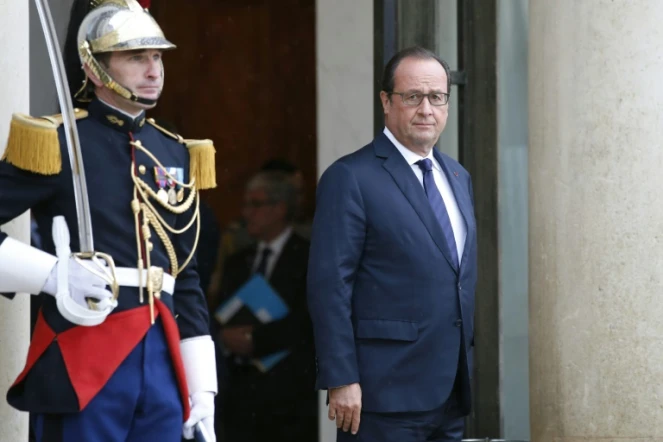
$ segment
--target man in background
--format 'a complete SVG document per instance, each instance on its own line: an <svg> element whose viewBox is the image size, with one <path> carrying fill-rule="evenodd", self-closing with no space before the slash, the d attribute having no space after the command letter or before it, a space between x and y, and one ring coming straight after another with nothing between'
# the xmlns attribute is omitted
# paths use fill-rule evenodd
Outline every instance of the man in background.
<svg viewBox="0 0 663 442"><path fill-rule="evenodd" d="M205 246L207 256L215 260L209 269L208 283L204 287L210 305L218 305L219 301L216 297L220 292L220 287L226 260L231 255L252 244L254 240L246 230L245 219L241 218L232 222L216 235L220 236L214 243L210 242L209 246ZM261 165L259 172L279 172L292 183L295 194L296 206L293 210L292 220L290 224L295 232L304 238L309 239L311 222L303 216L302 211L304 200L304 182L301 170L289 161L282 158L272 158ZM200 280L204 281L205 274L204 270ZM215 240L210 237L210 241ZM208 250L212 248L216 250Z"/></svg>
<svg viewBox="0 0 663 442"><path fill-rule="evenodd" d="M226 350L228 374L223 413L218 420L223 423L227 442L271 441L310 442L317 440L317 396L314 389L314 356L312 332L306 304L306 275L309 242L294 231L292 224L297 208L297 192L289 175L279 171L268 170L260 172L251 179L246 188L243 214L248 235L257 242L228 257L224 267L220 298L222 303L230 297L255 274L262 275L288 306L289 313L285 318L265 324L239 314L224 326L220 326L216 336ZM262 370L254 364L256 359L285 350L289 352L287 357L268 370Z"/></svg>

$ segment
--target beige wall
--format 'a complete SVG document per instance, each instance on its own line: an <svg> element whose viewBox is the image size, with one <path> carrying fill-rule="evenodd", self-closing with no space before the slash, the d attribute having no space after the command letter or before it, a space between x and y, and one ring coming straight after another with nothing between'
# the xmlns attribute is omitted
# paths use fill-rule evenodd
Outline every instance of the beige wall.
<svg viewBox="0 0 663 442"><path fill-rule="evenodd" d="M320 174L336 159L361 147L371 141L373 136L373 0L317 0L317 21L316 25L317 53L318 170Z"/></svg>
<svg viewBox="0 0 663 442"><path fill-rule="evenodd" d="M0 0L0 62L0 152L4 150L12 112L29 113L29 3L25 1ZM17 411L8 406L4 397L7 390L22 368L27 352L29 337L29 295L19 294L16 300L10 301L0 296L0 391L2 399L0 403L0 441L27 441L28 427L28 415ZM7 225L3 226L3 230L24 241L29 241L29 223L27 214Z"/></svg>
<svg viewBox="0 0 663 442"><path fill-rule="evenodd" d="M662 237L663 135L663 57L663 2L656 0L530 0L529 103L529 246L531 431L533 442L637 442L663 440L663 366Z"/></svg>

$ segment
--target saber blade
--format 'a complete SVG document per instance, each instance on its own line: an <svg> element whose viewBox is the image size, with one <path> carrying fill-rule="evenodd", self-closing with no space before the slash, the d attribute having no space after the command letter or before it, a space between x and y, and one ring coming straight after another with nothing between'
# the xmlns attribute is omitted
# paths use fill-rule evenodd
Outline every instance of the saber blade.
<svg viewBox="0 0 663 442"><path fill-rule="evenodd" d="M68 152L72 171L78 225L80 253L92 253L94 249L92 226L87 188L80 143L76 123L75 114L62 57L50 10L46 0L35 0L36 6L44 34L56 86L58 98L62 114Z"/></svg>

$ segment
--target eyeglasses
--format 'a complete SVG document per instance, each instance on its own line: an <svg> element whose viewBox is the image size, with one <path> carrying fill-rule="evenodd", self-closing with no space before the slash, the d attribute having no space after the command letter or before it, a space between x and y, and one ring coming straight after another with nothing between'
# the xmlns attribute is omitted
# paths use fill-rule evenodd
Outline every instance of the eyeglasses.
<svg viewBox="0 0 663 442"><path fill-rule="evenodd" d="M447 104L449 99L449 94L440 92L425 94L417 91L399 92L392 91L388 94L400 95L404 104L408 106L417 106L421 104L424 98L424 97L428 97L429 103L433 106L442 106Z"/></svg>
<svg viewBox="0 0 663 442"><path fill-rule="evenodd" d="M269 200L248 200L243 202L243 207L245 208L254 209L263 208L261 207L277 204L277 202Z"/></svg>

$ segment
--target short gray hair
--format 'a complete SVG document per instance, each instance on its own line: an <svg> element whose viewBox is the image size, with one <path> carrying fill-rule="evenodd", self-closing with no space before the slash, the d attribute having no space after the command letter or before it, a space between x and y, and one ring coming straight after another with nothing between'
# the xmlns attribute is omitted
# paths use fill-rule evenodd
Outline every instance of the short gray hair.
<svg viewBox="0 0 663 442"><path fill-rule="evenodd" d="M291 176L281 171L267 170L269 171L262 171L253 176L248 183L246 189L250 191L253 190L265 190L268 200L273 203L285 203L287 209L286 216L287 221L291 221L295 218L297 210L297 193Z"/></svg>

